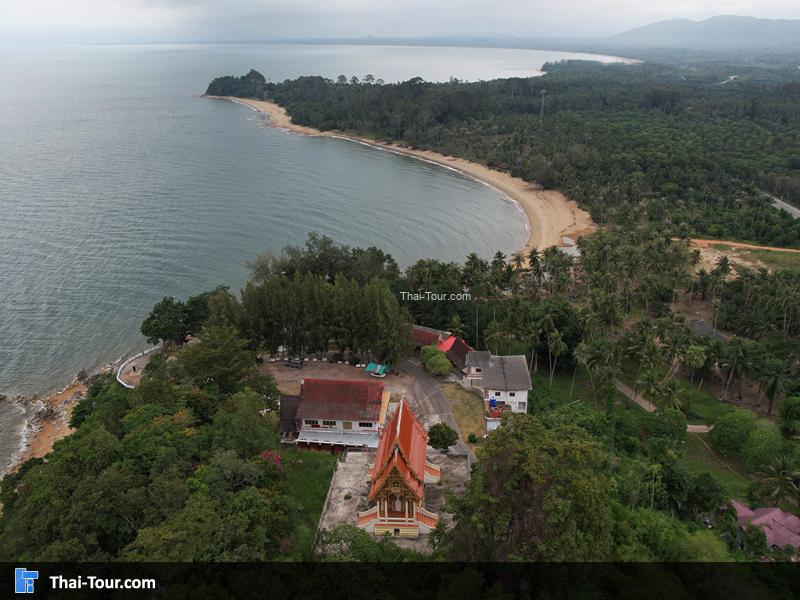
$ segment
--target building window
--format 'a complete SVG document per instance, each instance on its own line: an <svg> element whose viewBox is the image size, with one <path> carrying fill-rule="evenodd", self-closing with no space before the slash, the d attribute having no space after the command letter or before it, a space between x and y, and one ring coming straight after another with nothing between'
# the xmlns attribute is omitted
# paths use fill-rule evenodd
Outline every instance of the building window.
<svg viewBox="0 0 800 600"><path fill-rule="evenodd" d="M318 420L312 419L307 419L304 421L305 425L317 426L318 424Z"/></svg>
<svg viewBox="0 0 800 600"><path fill-rule="evenodd" d="M476 367L475 370L476 373L481 373L482 371L482 369L478 367Z"/></svg>
<svg viewBox="0 0 800 600"><path fill-rule="evenodd" d="M332 427L336 426L336 421L328 420L323 420L323 425L325 426Z"/></svg>
<svg viewBox="0 0 800 600"><path fill-rule="evenodd" d="M359 422L359 427L362 428L372 428L373 424L372 422Z"/></svg>
<svg viewBox="0 0 800 600"><path fill-rule="evenodd" d="M515 392L510 392L507 394L511 397L514 397L515 396Z"/></svg>
<svg viewBox="0 0 800 600"><path fill-rule="evenodd" d="M499 391L497 391L496 390L495 395L498 397L502 395L503 394Z"/></svg>

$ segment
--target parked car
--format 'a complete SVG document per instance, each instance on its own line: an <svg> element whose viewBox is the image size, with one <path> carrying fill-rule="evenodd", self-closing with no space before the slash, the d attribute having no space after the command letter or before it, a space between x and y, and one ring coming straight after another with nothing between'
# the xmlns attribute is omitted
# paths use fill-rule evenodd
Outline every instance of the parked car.
<svg viewBox="0 0 800 600"><path fill-rule="evenodd" d="M303 361L299 356L295 356L288 359L287 366L292 368L303 369Z"/></svg>

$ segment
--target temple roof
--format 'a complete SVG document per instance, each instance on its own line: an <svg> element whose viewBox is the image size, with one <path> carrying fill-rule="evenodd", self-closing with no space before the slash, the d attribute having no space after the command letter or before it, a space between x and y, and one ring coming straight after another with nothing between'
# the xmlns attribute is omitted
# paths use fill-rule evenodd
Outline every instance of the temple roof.
<svg viewBox="0 0 800 600"><path fill-rule="evenodd" d="M383 486L387 478L394 468L398 471L407 487L419 498L423 498L423 489L427 443L427 432L417 419L406 400L402 399L396 411L382 432L378 446L375 463L371 471L372 485L369 494L369 500L373 499Z"/></svg>

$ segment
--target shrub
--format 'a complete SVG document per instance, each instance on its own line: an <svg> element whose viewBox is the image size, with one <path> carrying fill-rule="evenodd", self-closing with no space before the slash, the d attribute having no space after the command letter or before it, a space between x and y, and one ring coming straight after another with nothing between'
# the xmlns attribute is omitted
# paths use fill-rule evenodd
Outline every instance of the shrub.
<svg viewBox="0 0 800 600"><path fill-rule="evenodd" d="M720 451L726 454L737 454L741 452L746 441L751 432L755 429L755 421L754 416L749 412L741 409L737 409L723 415L715 422L710 434L710 439L713 445Z"/></svg>
<svg viewBox="0 0 800 600"><path fill-rule="evenodd" d="M419 355L426 370L435 375L445 375L451 372L452 368L451 364L445 353L435 346L425 346Z"/></svg>
<svg viewBox="0 0 800 600"><path fill-rule="evenodd" d="M649 437L659 437L669 439L674 442L678 442L683 440L686 429L687 421L685 416L682 412L672 409L664 409L648 414L643 421L644 429Z"/></svg>
<svg viewBox="0 0 800 600"><path fill-rule="evenodd" d="M779 423L781 432L785 437L793 439L800 438L800 396L792 396L784 400L780 408L780 418Z"/></svg>
<svg viewBox="0 0 800 600"><path fill-rule="evenodd" d="M441 350L435 345L428 345L422 347L420 351L420 358L421 362L426 363L433 356L441 352Z"/></svg>
<svg viewBox="0 0 800 600"><path fill-rule="evenodd" d="M432 426L431 426L428 432L428 444L432 447L444 451L455 444L458 438L458 433L454 430L444 423L438 423Z"/></svg>
<svg viewBox="0 0 800 600"><path fill-rule="evenodd" d="M749 469L754 469L762 465L769 464L782 452L783 446L783 439L779 431L770 425L759 425L750 432L742 449L741 453L746 465Z"/></svg>
<svg viewBox="0 0 800 600"><path fill-rule="evenodd" d="M471 433L468 436L468 442L473 444L477 443L478 439L476 435L477 434Z"/></svg>

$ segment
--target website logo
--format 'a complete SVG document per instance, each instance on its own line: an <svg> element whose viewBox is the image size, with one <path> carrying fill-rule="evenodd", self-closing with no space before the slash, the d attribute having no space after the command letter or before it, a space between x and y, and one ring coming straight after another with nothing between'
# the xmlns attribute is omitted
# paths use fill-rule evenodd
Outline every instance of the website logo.
<svg viewBox="0 0 800 600"><path fill-rule="evenodd" d="M34 594L34 582L39 576L38 571L32 571L25 568L15 568L15 592L18 594Z"/></svg>

